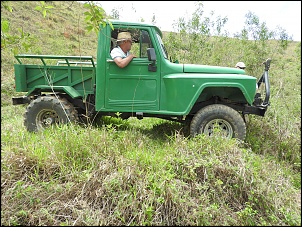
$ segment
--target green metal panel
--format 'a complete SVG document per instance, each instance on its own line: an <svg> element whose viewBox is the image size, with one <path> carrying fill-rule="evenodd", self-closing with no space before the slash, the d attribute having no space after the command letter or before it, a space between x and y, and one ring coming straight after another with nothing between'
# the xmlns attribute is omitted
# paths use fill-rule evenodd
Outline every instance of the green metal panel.
<svg viewBox="0 0 302 227"><path fill-rule="evenodd" d="M256 84L256 78L250 76L246 76L222 74L172 74L166 76L163 78L165 90L166 91L165 95L166 102L162 102L161 109L176 113L184 114L188 114L196 101L204 101L213 95L217 95L234 101L252 104L255 93L256 86L250 86L250 84ZM209 92L208 96L205 92Z"/></svg>
<svg viewBox="0 0 302 227"><path fill-rule="evenodd" d="M217 66L203 65L185 64L184 65L184 73L202 73L221 74L245 74L245 71L241 69L235 68L225 67Z"/></svg>
<svg viewBox="0 0 302 227"><path fill-rule="evenodd" d="M127 67L122 69L117 66L114 62L108 62L108 68L106 76L105 101L105 108L114 111L141 112L141 111L145 112L149 110L159 110L160 72L152 72L148 71L148 65L150 62L146 59L133 59L131 63Z"/></svg>
<svg viewBox="0 0 302 227"><path fill-rule="evenodd" d="M234 68L204 65L182 64L171 63L170 61L164 59L162 66L162 82L160 102L160 109L162 113L177 114L184 115L188 113L195 103L197 101L205 101L213 95L217 95L230 100L239 102L252 104L254 96L256 92L256 78L248 75L244 75L244 70Z"/></svg>
<svg viewBox="0 0 302 227"><path fill-rule="evenodd" d="M95 110L99 111L105 107L105 99L104 97L106 84L105 83L105 77L107 68L106 61L107 56L109 57L110 48L110 44L111 30L110 26L106 25L105 27L100 26L100 31L98 37L97 58L96 79L96 89L95 94L96 92Z"/></svg>
<svg viewBox="0 0 302 227"><path fill-rule="evenodd" d="M27 90L26 72L26 68L25 65L14 65L15 81L15 90L18 92L26 92Z"/></svg>
<svg viewBox="0 0 302 227"><path fill-rule="evenodd" d="M72 87L68 86L53 86L51 87L47 85L38 85L36 86L30 90L28 92L26 96L28 96L36 91L53 92L53 91L58 92L63 92L69 94L71 98L78 98L83 97L83 94L80 93Z"/></svg>

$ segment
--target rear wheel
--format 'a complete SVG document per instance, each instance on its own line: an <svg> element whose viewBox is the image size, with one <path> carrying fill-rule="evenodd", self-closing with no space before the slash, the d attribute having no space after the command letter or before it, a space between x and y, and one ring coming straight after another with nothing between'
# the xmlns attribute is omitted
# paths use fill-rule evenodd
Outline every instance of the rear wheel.
<svg viewBox="0 0 302 227"><path fill-rule="evenodd" d="M52 125L63 124L74 122L78 121L78 117L77 112L72 104L64 98L57 98L53 96L40 96L29 104L24 115L24 125L28 131L33 132L39 131L52 126Z"/></svg>
<svg viewBox="0 0 302 227"><path fill-rule="evenodd" d="M193 118L190 125L190 133L193 137L197 134L205 134L209 136L217 135L221 135L227 138L237 138L241 140L244 140L246 136L246 126L244 120L239 113L235 110L227 106L219 104L214 104L205 107L198 111L196 115Z"/></svg>

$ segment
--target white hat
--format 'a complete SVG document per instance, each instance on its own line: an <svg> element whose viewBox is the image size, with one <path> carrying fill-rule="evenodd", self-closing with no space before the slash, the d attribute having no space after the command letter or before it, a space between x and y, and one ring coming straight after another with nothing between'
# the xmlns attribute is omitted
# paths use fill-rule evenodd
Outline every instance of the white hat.
<svg viewBox="0 0 302 227"><path fill-rule="evenodd" d="M241 69L245 69L246 67L244 63L243 62L239 62L235 65L236 69L238 67Z"/></svg>
<svg viewBox="0 0 302 227"><path fill-rule="evenodd" d="M131 36L130 32L120 32L117 37L117 41L130 40L132 39Z"/></svg>

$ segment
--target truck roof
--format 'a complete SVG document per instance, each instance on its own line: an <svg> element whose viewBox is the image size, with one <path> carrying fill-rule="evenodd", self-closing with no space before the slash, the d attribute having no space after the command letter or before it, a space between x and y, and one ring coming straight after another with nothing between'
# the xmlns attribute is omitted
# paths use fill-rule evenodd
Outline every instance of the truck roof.
<svg viewBox="0 0 302 227"><path fill-rule="evenodd" d="M154 27L160 35L162 38L162 33L160 29L155 25L143 22L138 22L128 21L124 21L113 19L111 19L107 20L111 22L114 27L114 25L135 26L143 26Z"/></svg>

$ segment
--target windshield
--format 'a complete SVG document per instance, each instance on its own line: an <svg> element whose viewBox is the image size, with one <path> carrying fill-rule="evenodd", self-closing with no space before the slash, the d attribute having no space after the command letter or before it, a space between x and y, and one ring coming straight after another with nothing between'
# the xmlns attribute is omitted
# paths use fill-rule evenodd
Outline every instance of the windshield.
<svg viewBox="0 0 302 227"><path fill-rule="evenodd" d="M160 45L161 50L163 54L164 58L168 59L168 54L166 49L161 38L159 34L157 33L156 35Z"/></svg>

